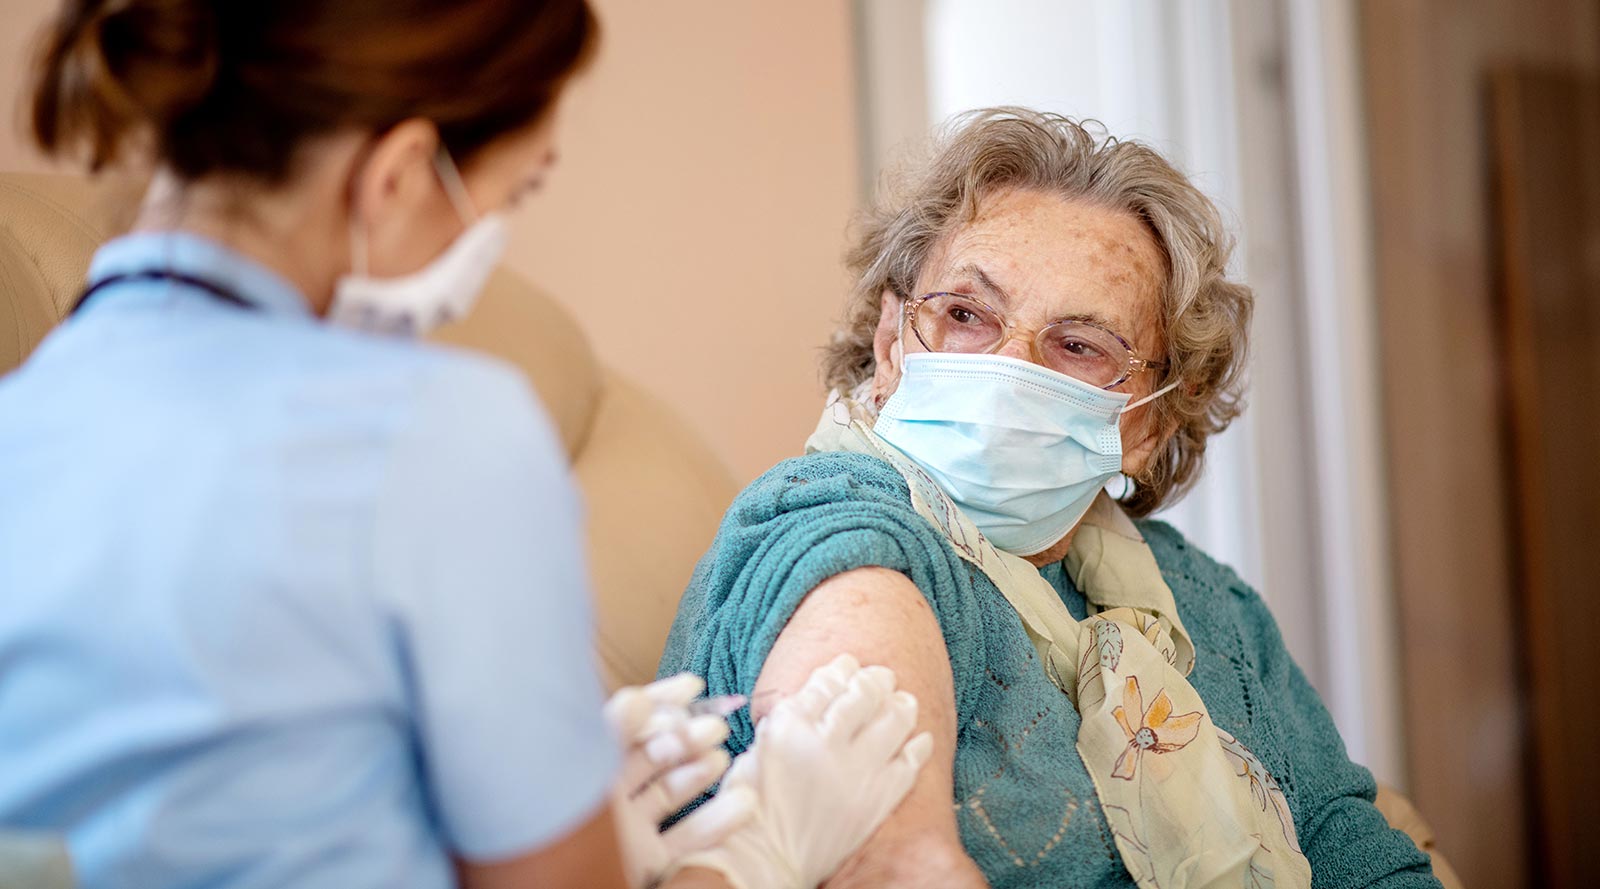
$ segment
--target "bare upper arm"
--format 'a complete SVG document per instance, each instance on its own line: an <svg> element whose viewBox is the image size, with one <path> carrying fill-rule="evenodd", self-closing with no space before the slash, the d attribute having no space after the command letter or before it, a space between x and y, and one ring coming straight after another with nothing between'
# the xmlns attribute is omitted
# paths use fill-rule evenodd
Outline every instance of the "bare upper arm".
<svg viewBox="0 0 1600 889"><path fill-rule="evenodd" d="M908 667L899 684L920 698L949 699L953 718L953 681L941 631L932 609L908 577L891 569L868 567L844 572L819 584L803 600L770 651L755 686L751 710L758 721L778 698L799 688L815 668L823 665L840 653L851 653L864 664L880 663L897 670Z"/></svg>
<svg viewBox="0 0 1600 889"><path fill-rule="evenodd" d="M918 698L918 730L932 732L936 750L906 800L828 886L986 886L961 846L952 803L956 726L954 680L939 621L924 596L905 574L882 568L858 568L835 576L815 587L802 602L769 653L755 687L751 712L758 721L782 695L797 690L813 670L841 653L853 654L862 664L880 664L894 669L899 686Z"/></svg>

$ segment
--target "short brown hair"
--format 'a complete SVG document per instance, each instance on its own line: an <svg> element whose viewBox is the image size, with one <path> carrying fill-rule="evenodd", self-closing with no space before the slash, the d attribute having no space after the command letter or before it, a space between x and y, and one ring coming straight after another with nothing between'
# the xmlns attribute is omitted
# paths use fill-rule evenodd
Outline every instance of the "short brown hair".
<svg viewBox="0 0 1600 889"><path fill-rule="evenodd" d="M34 70L31 113L34 140L50 155L84 150L92 170L113 162L135 135L147 139L153 158L187 181L215 173L242 174L275 184L289 176L298 147L311 138L350 126L381 132L408 118L421 117L436 123L444 143L463 163L493 139L537 122L554 102L568 77L585 63L597 38L597 23L586 0L67 0L45 35Z"/></svg>
<svg viewBox="0 0 1600 889"><path fill-rule="evenodd" d="M908 299L927 258L945 235L975 216L983 198L1008 189L1029 189L1127 212L1147 226L1165 260L1165 281L1159 313L1167 346L1165 384L1176 380L1181 385L1150 405L1159 428L1174 430L1122 503L1131 514L1141 517L1177 500L1197 480L1208 437L1222 430L1240 413L1253 295L1249 288L1225 276L1233 243L1214 204L1155 150L1133 141L1120 141L1070 118L1009 106L975 111L957 118L939 137L927 162L902 171L858 222L846 260L855 281L842 325L824 352L824 379L829 388L848 393L874 373L873 336L880 320L880 297L886 290Z"/></svg>

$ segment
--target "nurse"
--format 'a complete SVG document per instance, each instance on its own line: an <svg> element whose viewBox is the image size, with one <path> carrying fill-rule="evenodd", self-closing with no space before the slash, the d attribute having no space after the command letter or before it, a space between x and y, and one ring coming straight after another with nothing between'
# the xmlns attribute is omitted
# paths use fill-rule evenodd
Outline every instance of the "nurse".
<svg viewBox="0 0 1600 889"><path fill-rule="evenodd" d="M693 679L625 692L602 717L576 493L549 424L518 374L489 360L418 344L412 336L466 312L505 245L503 214L537 189L554 159L553 122L561 91L594 50L597 24L584 0L72 0L46 34L36 66L31 126L46 152L101 167L126 164L155 172L131 231L96 253L79 307L0 388L0 826L64 837L78 881L87 886L617 886L660 879L733 886L815 885L887 816L928 754L926 737L905 745L916 710L886 671L835 663L764 728L753 757L737 763L704 817L661 835L656 822L721 775L723 727L690 718Z"/></svg>

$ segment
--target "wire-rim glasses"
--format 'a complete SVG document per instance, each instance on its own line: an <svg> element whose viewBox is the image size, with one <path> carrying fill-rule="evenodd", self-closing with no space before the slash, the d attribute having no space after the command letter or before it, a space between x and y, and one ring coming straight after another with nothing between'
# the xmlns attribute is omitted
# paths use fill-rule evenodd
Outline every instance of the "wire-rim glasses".
<svg viewBox="0 0 1600 889"><path fill-rule="evenodd" d="M1048 324L1030 337L1034 362L1099 388L1114 389L1137 373L1163 370L1166 365L1138 356L1124 338L1108 328L1086 320L1065 319ZM979 354L994 353L1020 334L1002 313L967 293L933 292L906 301L905 319L922 346L932 352Z"/></svg>

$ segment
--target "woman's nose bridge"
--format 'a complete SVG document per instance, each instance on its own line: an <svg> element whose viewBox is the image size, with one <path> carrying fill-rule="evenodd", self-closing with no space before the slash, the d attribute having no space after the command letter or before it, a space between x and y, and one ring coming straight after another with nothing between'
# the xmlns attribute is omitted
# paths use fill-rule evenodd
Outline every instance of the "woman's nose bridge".
<svg viewBox="0 0 1600 889"><path fill-rule="evenodd" d="M1008 340L1003 343L997 354L1029 361L1033 361L1033 345L1034 335L1027 331L1013 331Z"/></svg>

